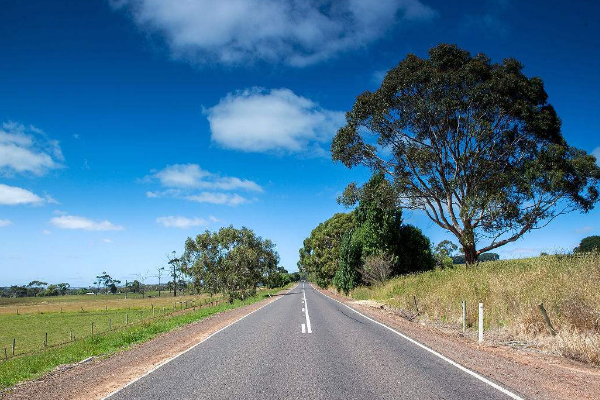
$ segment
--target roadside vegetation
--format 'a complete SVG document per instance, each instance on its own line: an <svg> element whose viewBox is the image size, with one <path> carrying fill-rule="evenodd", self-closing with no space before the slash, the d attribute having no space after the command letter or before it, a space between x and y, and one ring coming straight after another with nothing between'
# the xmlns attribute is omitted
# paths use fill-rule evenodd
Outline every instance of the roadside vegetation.
<svg viewBox="0 0 600 400"><path fill-rule="evenodd" d="M569 145L561 134L561 121L550 103L541 78L525 76L521 62L510 58L494 64L485 54L472 55L454 45L440 44L430 50L427 59L410 54L387 73L378 90L361 93L332 141L331 152L333 160L349 168L366 167L373 173L365 184L350 183L337 202L353 209L347 214L337 214L314 229L300 250L299 269L321 287L334 286L338 291L360 300L374 300L396 309L408 319L430 320L455 328L461 321L461 301L467 301L469 327L475 323L477 303L485 303L485 326L510 340L528 340L574 359L600 364L600 255L600 236L586 237L571 255L544 256L522 260L499 260L500 256L492 251L517 240L533 230L542 228L566 212L589 212L600 199L600 169L594 156ZM443 240L434 247L418 228L404 223L402 210L418 210L457 241ZM551 337L538 306L542 301L559 335Z"/></svg>
<svg viewBox="0 0 600 400"><path fill-rule="evenodd" d="M380 285L364 286L353 290L352 297L357 300L373 300L399 310L405 317L440 322L448 327L458 330L462 329L461 301L467 301L467 325L472 336L476 335L478 302L483 302L485 307L484 329L493 331L489 334L503 342L519 341L536 347L540 347L573 359L600 365L600 292L597 287L600 280L600 252L569 255L550 255L524 259L486 262L470 268L461 265L398 277ZM538 307L539 303L543 304L558 335L553 337Z"/></svg>
<svg viewBox="0 0 600 400"><path fill-rule="evenodd" d="M223 301L214 306L209 305L196 309L190 308L185 312L168 315L153 319L146 319L119 329L98 334L93 337L89 336L64 345L31 354L0 361L0 389L10 387L21 381L38 377L60 365L75 363L93 356L106 356L126 349L133 345L147 341L160 334L196 321L200 320L216 313L254 303L259 301L282 290L282 288L260 290L253 296L231 302Z"/></svg>
<svg viewBox="0 0 600 400"><path fill-rule="evenodd" d="M216 232L207 231L185 242L185 251L179 257L174 251L167 259L167 265L157 268L159 283L154 285L145 284L149 273L137 274L140 278L124 284L105 271L96 276L93 285L88 288L71 288L68 283L53 285L37 280L22 286L16 285L0 290L0 387L8 387L22 380L38 376L61 364L77 362L91 356L106 355L128 348L131 344L143 342L161 333L225 310L253 303L277 292L300 279L300 273L289 273L279 265L279 256L270 240L261 238L248 228L237 229L229 225ZM163 271L167 271L171 280L164 285L159 282Z"/></svg>

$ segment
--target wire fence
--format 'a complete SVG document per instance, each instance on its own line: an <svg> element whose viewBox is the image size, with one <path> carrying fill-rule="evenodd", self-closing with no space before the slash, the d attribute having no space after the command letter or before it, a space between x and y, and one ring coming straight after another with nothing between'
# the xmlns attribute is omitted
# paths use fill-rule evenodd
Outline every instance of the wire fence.
<svg viewBox="0 0 600 400"><path fill-rule="evenodd" d="M11 341L2 345L3 351L0 355L1 363L12 358L38 354L47 350L57 348L79 341L100 336L160 319L205 308L213 307L228 301L222 298L214 299L195 300L176 301L170 306L162 306L139 309L110 309L106 307L104 311L55 313L44 314L45 322L41 315L33 314L20 314L20 318L30 318L19 330L25 330L28 322L35 324L46 324L42 330L39 326L21 335L14 335ZM48 318L56 318L53 325L48 323Z"/></svg>

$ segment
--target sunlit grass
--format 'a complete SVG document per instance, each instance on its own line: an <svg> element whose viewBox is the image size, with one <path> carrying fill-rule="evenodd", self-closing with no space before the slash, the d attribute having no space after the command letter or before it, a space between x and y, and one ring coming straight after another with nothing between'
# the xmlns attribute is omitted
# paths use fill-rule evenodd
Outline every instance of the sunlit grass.
<svg viewBox="0 0 600 400"><path fill-rule="evenodd" d="M122 325L117 329L90 337L88 331L86 337L64 345L39 351L34 354L13 357L0 361L0 389L12 386L23 380L35 378L59 365L77 362L91 356L107 355L127 348L133 344L143 342L152 338L159 334L201 319L219 312L258 302L271 294L276 293L282 289L272 289L268 290L261 290L256 296L248 298L242 301L237 300L233 303L225 302L215 305L198 308L194 311L190 308L188 312L145 320L126 326ZM21 316L0 316L8 318L0 321L0 332L4 335L4 330L15 330L11 325L15 317L32 318L32 323L25 325L32 329L39 320L33 324L34 319L52 318L52 314L32 314ZM37 334L34 341L38 346L43 342L43 338L39 339ZM62 318L68 318L69 313L63 313ZM50 332L61 332L59 329ZM61 323L57 322L57 328Z"/></svg>

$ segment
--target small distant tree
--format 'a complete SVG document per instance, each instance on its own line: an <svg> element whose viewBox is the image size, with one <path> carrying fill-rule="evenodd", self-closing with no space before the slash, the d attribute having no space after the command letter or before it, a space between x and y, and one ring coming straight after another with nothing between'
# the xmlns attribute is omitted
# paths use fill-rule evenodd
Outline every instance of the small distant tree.
<svg viewBox="0 0 600 400"><path fill-rule="evenodd" d="M594 235L596 236L589 236L581 240L580 244L574 250L575 253L598 252L600 252L600 236Z"/></svg>
<svg viewBox="0 0 600 400"><path fill-rule="evenodd" d="M436 265L439 267L450 267L454 264L452 258L457 250L458 250L458 246L452 242L448 240L444 240L437 244L434 250L434 256L436 260Z"/></svg>
<svg viewBox="0 0 600 400"><path fill-rule="evenodd" d="M48 284L49 283L37 280L35 280L30 282L27 286L29 290L28 291L28 295L31 295L35 297L42 291L43 291Z"/></svg>
<svg viewBox="0 0 600 400"><path fill-rule="evenodd" d="M93 283L97 286L98 292L100 287L100 286L104 286L106 292L109 292L110 290L111 285L113 284L117 285L117 284L121 283L121 281L113 278L105 271L103 271L101 275L96 276L96 281Z"/></svg>
<svg viewBox="0 0 600 400"><path fill-rule="evenodd" d="M58 290L61 296L62 294L63 296L67 294L70 288L70 284L68 283L60 283L56 286L58 286Z"/></svg>

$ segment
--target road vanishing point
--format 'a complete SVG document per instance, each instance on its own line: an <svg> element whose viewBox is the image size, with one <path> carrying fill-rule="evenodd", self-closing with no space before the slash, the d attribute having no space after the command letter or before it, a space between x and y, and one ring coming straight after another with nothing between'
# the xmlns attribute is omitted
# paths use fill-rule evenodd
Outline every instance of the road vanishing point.
<svg viewBox="0 0 600 400"><path fill-rule="evenodd" d="M314 289L310 284L302 282L275 300L220 330L192 348L160 365L145 375L105 398L110 400L215 399L443 399L449 400L486 399L522 399L513 392L461 366L394 330L360 313Z"/></svg>

